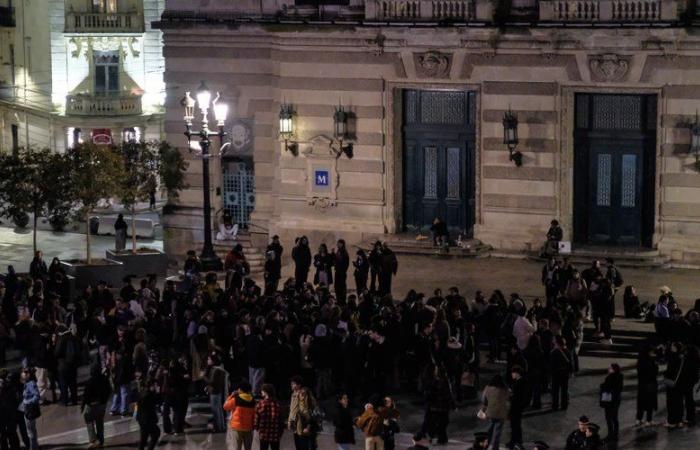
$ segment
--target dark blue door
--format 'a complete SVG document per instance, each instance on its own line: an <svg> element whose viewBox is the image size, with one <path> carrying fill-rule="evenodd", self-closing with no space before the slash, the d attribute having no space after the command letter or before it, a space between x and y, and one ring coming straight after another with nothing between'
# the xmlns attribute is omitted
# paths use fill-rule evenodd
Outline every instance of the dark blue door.
<svg viewBox="0 0 700 450"><path fill-rule="evenodd" d="M574 239L580 243L651 247L654 225L655 157L656 121L656 95L645 95L577 94L576 99L575 161L574 186Z"/></svg>
<svg viewBox="0 0 700 450"><path fill-rule="evenodd" d="M421 229L425 231L436 217L444 220L453 232L472 237L474 222L474 132L473 119L474 93L457 91L404 91L404 224L407 229Z"/></svg>

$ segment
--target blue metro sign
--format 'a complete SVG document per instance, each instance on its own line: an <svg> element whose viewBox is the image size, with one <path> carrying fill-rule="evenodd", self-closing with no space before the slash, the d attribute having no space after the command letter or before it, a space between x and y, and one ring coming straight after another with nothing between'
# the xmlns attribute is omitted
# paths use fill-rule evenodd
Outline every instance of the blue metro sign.
<svg viewBox="0 0 700 450"><path fill-rule="evenodd" d="M329 172L326 170L315 170L314 182L316 186L329 186Z"/></svg>

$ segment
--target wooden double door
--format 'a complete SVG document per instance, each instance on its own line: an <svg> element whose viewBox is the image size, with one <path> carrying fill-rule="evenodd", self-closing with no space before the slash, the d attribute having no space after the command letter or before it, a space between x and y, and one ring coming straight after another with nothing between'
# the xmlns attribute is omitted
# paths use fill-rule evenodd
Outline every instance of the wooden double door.
<svg viewBox="0 0 700 450"><path fill-rule="evenodd" d="M474 162L475 146L474 123L474 93L461 91L404 91L404 125L403 129L404 149L404 228L428 230L435 217L445 221L452 232L469 236L473 235L475 201L474 196Z"/></svg>
<svg viewBox="0 0 700 450"><path fill-rule="evenodd" d="M650 247L653 230L654 215L656 95L606 95L582 94L577 97L577 128L575 138L575 187L574 224L575 240L580 243L643 247Z"/></svg>

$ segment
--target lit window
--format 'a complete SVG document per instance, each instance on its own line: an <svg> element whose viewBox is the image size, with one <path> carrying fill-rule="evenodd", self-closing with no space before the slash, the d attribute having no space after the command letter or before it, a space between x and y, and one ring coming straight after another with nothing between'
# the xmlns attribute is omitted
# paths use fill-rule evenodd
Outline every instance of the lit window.
<svg viewBox="0 0 700 450"><path fill-rule="evenodd" d="M92 8L93 12L100 13L117 13L117 0L92 0Z"/></svg>
<svg viewBox="0 0 700 450"><path fill-rule="evenodd" d="M119 56L118 52L104 52L94 51L95 80L95 94L101 95L114 94L120 92L119 83Z"/></svg>

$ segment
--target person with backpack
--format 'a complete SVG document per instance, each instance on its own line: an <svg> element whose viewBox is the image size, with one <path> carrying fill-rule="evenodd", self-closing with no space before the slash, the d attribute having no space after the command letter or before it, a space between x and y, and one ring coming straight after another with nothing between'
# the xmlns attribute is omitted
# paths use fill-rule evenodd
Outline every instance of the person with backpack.
<svg viewBox="0 0 700 450"><path fill-rule="evenodd" d="M218 355L212 352L207 358L207 367L203 375L203 379L206 384L205 388L209 396L210 406L212 413L213 433L221 433L226 430L225 419L225 414L223 409L224 399L228 392L228 374L221 363Z"/></svg>
<svg viewBox="0 0 700 450"><path fill-rule="evenodd" d="M568 385L569 379L572 369L572 365L569 352L563 337L557 334L554 339L554 347L549 355L550 363L551 380L552 410L556 411L557 409L565 410L568 408L569 398Z"/></svg>
<svg viewBox="0 0 700 450"><path fill-rule="evenodd" d="M252 450L254 422L255 414L255 402L249 382L242 382L236 391L230 395L224 404L223 409L230 413L230 428L233 432L234 449L239 450L243 449L248 450Z"/></svg>
<svg viewBox="0 0 700 450"><path fill-rule="evenodd" d="M294 434L295 450L316 450L316 436L322 425L321 421L317 414L318 404L309 389L303 386L303 382L301 376L293 376L291 379L291 385L292 395L287 423L289 428Z"/></svg>

